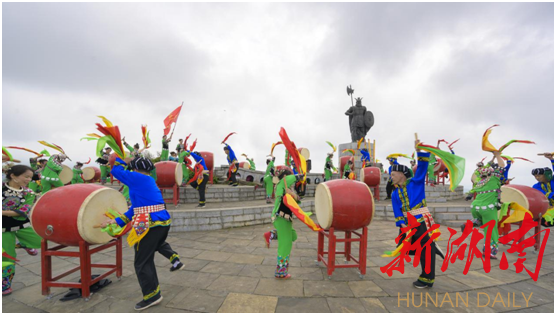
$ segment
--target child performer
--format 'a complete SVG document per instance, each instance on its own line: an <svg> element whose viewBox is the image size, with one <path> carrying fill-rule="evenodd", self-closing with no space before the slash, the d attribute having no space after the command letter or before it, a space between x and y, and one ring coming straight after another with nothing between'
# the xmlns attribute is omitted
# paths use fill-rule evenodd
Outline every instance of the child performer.
<svg viewBox="0 0 556 315"><path fill-rule="evenodd" d="M433 287L435 277L435 258L436 254L442 255L435 242L425 246L430 239L427 224L425 217L429 218L431 227L433 225L432 218L428 210L425 195L425 176L427 171L430 154L417 149L418 166L414 177L410 179L411 173L407 166L399 164L392 165L391 178L395 188L392 195L392 205L396 222L396 226L403 228L407 226L408 222L406 217L407 213L412 214L420 224L412 238L410 243L420 241L422 249L420 256L420 262L422 271L417 281L413 283L414 287L420 289ZM425 269L427 259L426 255L430 255L430 271L428 274ZM415 147L419 144L420 140L415 140ZM400 243L406 238L403 236Z"/></svg>
<svg viewBox="0 0 556 315"><path fill-rule="evenodd" d="M162 140L162 149L160 159L160 161L167 161L169 156L169 144L172 138L172 133L168 139L166 135L163 135Z"/></svg>
<svg viewBox="0 0 556 315"><path fill-rule="evenodd" d="M545 153L544 156L551 161L552 167L551 171L550 168L537 168L532 170L532 174L538 182L532 186L543 193L547 198L549 202L549 208L548 210L541 220L543 225L548 227L554 225L554 178L553 174L554 168L554 153Z"/></svg>
<svg viewBox="0 0 556 315"><path fill-rule="evenodd" d="M326 181L330 180L332 176L332 172L331 170L332 168L335 172L336 171L338 170L334 167L332 159L334 154L332 153L328 153L326 159L324 171L325 173L325 177L324 181Z"/></svg>
<svg viewBox="0 0 556 315"><path fill-rule="evenodd" d="M106 221L102 227L112 224L117 224L122 227L131 221L138 239L133 243L135 252L134 264L135 270L143 295L143 300L136 304L135 310L143 310L153 306L159 304L162 300L154 259L155 252L159 252L171 261L172 265L170 271L183 269L184 265L180 261L179 256L166 241L170 228L171 220L160 191L150 173L154 166L150 160L142 157L122 159L117 158L112 171L113 176L129 187L129 193L132 205L128 211L118 218ZM124 166L128 164L134 171L132 172L124 170Z"/></svg>
<svg viewBox="0 0 556 315"><path fill-rule="evenodd" d="M35 195L27 186L34 174L33 170L29 167L24 165L14 165L6 171L7 182L2 185L2 246L6 253L12 257L16 257L15 247L17 238L21 244L31 256L37 254L36 248L41 248L41 238L35 233L27 216L30 211L35 199ZM15 262L11 259L3 257L3 283L2 294L7 295L12 292L11 287L12 280L15 272L15 265L8 264L7 268L4 268L4 262Z"/></svg>

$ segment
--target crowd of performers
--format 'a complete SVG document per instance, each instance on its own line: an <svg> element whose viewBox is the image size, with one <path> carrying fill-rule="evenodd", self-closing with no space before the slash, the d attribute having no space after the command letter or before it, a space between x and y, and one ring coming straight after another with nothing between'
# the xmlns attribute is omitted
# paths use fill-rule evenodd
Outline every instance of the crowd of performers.
<svg viewBox="0 0 556 315"><path fill-rule="evenodd" d="M117 235L125 225L132 224L128 242L135 252L134 267L144 297L134 309L141 310L160 303L162 299L153 253L158 252L168 259L171 265L170 271L181 270L184 266L178 255L166 241L172 223L160 190L156 184L156 171L153 162L142 153L149 147L148 134L144 132L144 146L129 145L124 138L119 139L119 130L103 117L107 126L98 126L104 137L94 134L98 143L96 160L101 170L101 184L105 184L111 175L123 184L122 193L128 201L130 206L128 211L108 220L101 225L102 230ZM435 222L428 209L425 194L426 183L434 185L436 181L431 167L440 151L451 177L451 186L457 186L463 174L455 174L454 164L460 159L449 146L451 153L444 152L436 147L424 145L417 138L415 142L416 160L412 158L410 167L400 164L397 159L403 154L394 154L386 157L390 164L388 170L387 199L391 199L396 224L401 235L397 250L387 255L391 257L397 254L405 242L420 242L423 248L420 259L422 272L413 285L417 288L431 288L435 280L435 255L444 256L434 240L438 235L429 231ZM11 284L15 273L16 247L24 248L29 255L37 255L36 249L40 247L41 238L32 229L28 216L33 204L38 196L63 185L59 177L63 163L68 157L61 147L40 142L60 152L41 159L31 158L31 166L8 164L3 169L6 179L2 185L3 208L3 295L11 294ZM273 240L278 242L275 277L279 279L291 278L288 269L293 242L298 238L292 222L295 216L315 231L320 229L298 205L304 194L306 182L306 162L282 129L280 135L283 141L273 144L263 180L266 196L266 203L274 203L271 215L274 230L263 234L267 248ZM493 159L485 165L481 162L476 165L473 187L466 199L471 201L472 226L480 226L494 219L498 226L499 210L507 211L510 206L502 204L500 198L501 186L510 182L508 174L513 159L502 156L502 148L494 149L486 140L486 146L493 155ZM195 148L196 140L188 149L187 140L180 139L175 151L169 152L169 146L173 135L162 137L161 161L175 161L182 164L186 185L190 185L199 191L199 207L205 207L205 190L209 179L207 166L203 157ZM553 153L544 153L545 157L551 161L552 168L534 168L532 174L538 182L533 187L543 193L549 201L551 209L543 218L543 225L553 226L554 184L553 174L554 164ZM228 175L229 185L238 186L237 172L240 164L233 149L227 142L232 132L222 142L229 166ZM286 146L286 164L289 168L276 168L272 152L278 143ZM324 181L331 180L333 172L339 172L332 162L336 147L328 142L334 151L327 154L324 170ZM495 259L498 251L498 228L492 232L491 248L482 250ZM76 162L73 171L72 184L82 183L82 167L90 162ZM359 141L357 149L361 154L362 167L375 165L366 148L360 149ZM353 163L350 159L341 172L343 179L355 179ZM419 224L409 235L405 230L409 225L408 214L412 215ZM3 161L15 161L7 150L3 147ZM111 168L109 161L112 151L118 155ZM430 270L425 270L426 260L430 260ZM245 156L253 169L254 162ZM124 147L129 150L129 154L125 154Z"/></svg>

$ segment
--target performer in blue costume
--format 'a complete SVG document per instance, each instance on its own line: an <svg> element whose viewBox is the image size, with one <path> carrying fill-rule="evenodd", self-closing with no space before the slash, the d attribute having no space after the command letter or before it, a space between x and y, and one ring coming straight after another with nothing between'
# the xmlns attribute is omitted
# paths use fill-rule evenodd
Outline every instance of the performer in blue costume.
<svg viewBox="0 0 556 315"><path fill-rule="evenodd" d="M224 151L225 152L227 156L227 160L230 166L229 175L230 182L229 185L236 186L240 185L236 177L237 172L239 168L239 163L232 148L226 143L223 144L225 144Z"/></svg>
<svg viewBox="0 0 556 315"><path fill-rule="evenodd" d="M362 167L370 167L371 165L371 160L369 152L368 153L367 149L361 149L359 150L362 155L361 157Z"/></svg>
<svg viewBox="0 0 556 315"><path fill-rule="evenodd" d="M431 215L428 210L425 195L425 179L427 171L430 153L421 151L417 149L418 165L415 173L415 177L408 179L412 174L406 165L396 164L391 165L391 176L392 182L395 188L392 195L392 205L396 222L396 226L401 228L406 227L408 223L406 214L410 213L416 218L420 225L411 240L412 244L420 239L420 243L422 248L420 261L422 272L417 281L413 283L414 287L421 289L433 287L435 277L435 255L444 256L434 241L430 245L424 246L429 241L430 237L427 231L434 223ZM425 268L427 259L426 255L429 255L430 261L430 273L425 272ZM400 244L405 239L405 235L400 239ZM415 146L419 145L419 140L416 140ZM416 251L410 251L410 254L414 255Z"/></svg>
<svg viewBox="0 0 556 315"><path fill-rule="evenodd" d="M553 153L545 153L544 156L551 161L552 167L552 171L549 167L543 168L537 168L532 170L532 174L538 182L532 186L537 189L547 197L550 206L548 210L543 217L541 223L545 226L554 226L554 178L553 174L554 170L554 157Z"/></svg>
<svg viewBox="0 0 556 315"><path fill-rule="evenodd" d="M117 158L112 171L113 176L129 187L129 194L132 205L128 211L119 217L105 222L101 227L105 227L109 224L117 224L122 227L131 221L138 240L133 241L129 244L134 245L135 254L134 263L135 270L143 295L143 300L135 306L135 310L142 310L158 304L162 301L161 293L154 260L154 255L157 251L170 260L172 264L170 271L183 269L184 265L180 261L179 256L166 241L170 228L171 218L167 210L161 192L149 172L155 167L150 160L139 156L135 158L126 158L125 161ZM123 170L128 163L133 172Z"/></svg>
<svg viewBox="0 0 556 315"><path fill-rule="evenodd" d="M197 163L194 170L199 170L198 172L196 171L193 176L197 177L191 182L191 186L199 191L199 203L198 208L204 208L206 205L206 201L205 194L207 182L209 181L209 172L204 159L200 153L196 151L194 152L187 151L193 158ZM202 167L202 170L199 168Z"/></svg>

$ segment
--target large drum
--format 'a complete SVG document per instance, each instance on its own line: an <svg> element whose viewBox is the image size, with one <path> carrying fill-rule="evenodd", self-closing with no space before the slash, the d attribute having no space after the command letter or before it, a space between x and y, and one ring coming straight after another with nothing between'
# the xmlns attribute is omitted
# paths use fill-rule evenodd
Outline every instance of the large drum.
<svg viewBox="0 0 556 315"><path fill-rule="evenodd" d="M198 153L200 153L204 160L208 170L213 170L214 166L214 157L213 153L209 152L201 151Z"/></svg>
<svg viewBox="0 0 556 315"><path fill-rule="evenodd" d="M248 162L240 162L239 165L240 168L246 169L250 169L250 163Z"/></svg>
<svg viewBox="0 0 556 315"><path fill-rule="evenodd" d="M540 216L544 215L549 207L549 202L545 195L533 188L528 186L520 185L505 185L501 187L501 202L505 203L508 202L515 202L527 209L533 214L533 219L538 221Z"/></svg>
<svg viewBox="0 0 556 315"><path fill-rule="evenodd" d="M120 213L127 212L127 202L121 193L114 189L92 184L75 184L54 189L41 196L32 209L30 218L33 228L38 235L45 239L67 246L79 246L79 241L84 241L90 244L103 244L109 242L112 238L100 229L93 227L106 221L105 213L110 208Z"/></svg>
<svg viewBox="0 0 556 315"><path fill-rule="evenodd" d="M445 171L446 169L446 167L443 161L442 160L437 158L437 162L435 166L434 167L434 174L437 175Z"/></svg>
<svg viewBox="0 0 556 315"><path fill-rule="evenodd" d="M306 148L298 148L298 150L301 156L302 155L305 159L305 160L309 160L310 158L310 151Z"/></svg>
<svg viewBox="0 0 556 315"><path fill-rule="evenodd" d="M157 178L156 184L160 187L172 187L175 185L181 185L183 178L183 170L181 164L173 161L164 161L155 163L156 172Z"/></svg>
<svg viewBox="0 0 556 315"><path fill-rule="evenodd" d="M293 174L293 170L289 167L284 165L279 165L275 167L275 174L279 173L277 172L283 169L286 169L290 170L291 174ZM274 176L273 178L273 182L275 185L278 184L279 181L277 176Z"/></svg>
<svg viewBox="0 0 556 315"><path fill-rule="evenodd" d="M62 164L62 168L63 168L59 175L59 177L62 183L65 185L71 182L71 181L73 177L73 170L69 166L63 165Z"/></svg>
<svg viewBox="0 0 556 315"><path fill-rule="evenodd" d="M381 180L381 173L379 168L375 167L365 167L360 170L360 181L365 183L367 186L371 187L375 187L379 185Z"/></svg>
<svg viewBox="0 0 556 315"><path fill-rule="evenodd" d="M101 173L100 168L94 166L91 166L83 168L83 173L82 178L83 176L84 181L90 183L99 182L101 175Z"/></svg>
<svg viewBox="0 0 556 315"><path fill-rule="evenodd" d="M315 198L315 209L318 222L323 229L327 230L332 227L336 230L343 231L352 231L369 225L374 217L375 204L373 196L368 186L361 182L341 179L324 182L318 185L316 189Z"/></svg>

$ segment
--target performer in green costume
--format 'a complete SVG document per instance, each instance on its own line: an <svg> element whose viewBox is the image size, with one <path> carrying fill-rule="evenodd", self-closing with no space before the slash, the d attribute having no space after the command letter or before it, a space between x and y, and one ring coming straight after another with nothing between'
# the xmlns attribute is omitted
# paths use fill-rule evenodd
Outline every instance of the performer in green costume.
<svg viewBox="0 0 556 315"><path fill-rule="evenodd" d="M169 155L169 144L172 138L172 133L168 139L166 135L163 135L162 140L162 149L160 159L160 161L168 161Z"/></svg>
<svg viewBox="0 0 556 315"><path fill-rule="evenodd" d="M493 153L497 160L498 164L493 167L488 165L479 169L480 179L469 193L465 200L470 200L476 192L475 200L471 203L471 212L474 219L473 226L480 226L493 220L495 221L495 226L492 230L491 239L491 258L496 260L496 255L498 251L498 212L501 208L500 198L502 181L505 164L498 151L494 151ZM484 232L487 236L488 227L484 227ZM462 230L465 228L462 225Z"/></svg>
<svg viewBox="0 0 556 315"><path fill-rule="evenodd" d="M436 185L436 176L434 173L434 169L437 163L436 158L434 155L431 155L427 171L429 184L430 183L432 183L433 186Z"/></svg>
<svg viewBox="0 0 556 315"><path fill-rule="evenodd" d="M108 147L104 149L104 152L102 152L102 157L97 159L96 162L100 164L99 165L101 173L101 179L100 183L103 185L106 183L108 175L109 175L110 171L109 159L112 151L113 150L109 147Z"/></svg>
<svg viewBox="0 0 556 315"><path fill-rule="evenodd" d="M47 160L45 159L40 159L34 170L34 175L31 182L29 183L28 187L36 194L40 194L42 190L41 179L41 175L42 171L46 166Z"/></svg>
<svg viewBox="0 0 556 315"><path fill-rule="evenodd" d="M76 161L76 165L73 168L73 177L71 181L71 184L84 183L84 181L82 177L83 172L82 169L83 163L77 162Z"/></svg>
<svg viewBox="0 0 556 315"><path fill-rule="evenodd" d="M256 170L256 166L255 165L254 160L247 158L246 158L250 165L250 170Z"/></svg>
<svg viewBox="0 0 556 315"><path fill-rule="evenodd" d="M274 277L287 279L291 277L288 271L290 254L293 246L293 242L297 240L297 233L293 228L292 219L293 219L291 210L283 203L283 197L287 192L295 198L293 199L300 200L295 191L291 188L295 183L298 178L287 169L283 169L278 172L278 176L279 182L276 186L275 197L276 195L275 204L271 217L274 227L277 230L265 233L265 240L268 246L273 238L278 240L278 247L277 264Z"/></svg>
<svg viewBox="0 0 556 315"><path fill-rule="evenodd" d="M2 185L2 214L3 218L2 227L2 246L8 255L15 258L17 254L15 248L17 238L26 250L40 248L41 244L41 238L34 231L27 216L28 216L35 199L35 195L27 186L33 176L33 171L30 167L23 165L14 165L6 173L8 181ZM11 294L11 284L15 270L15 265L11 265L15 260L3 256L3 295Z"/></svg>
<svg viewBox="0 0 556 315"><path fill-rule="evenodd" d="M42 172L42 177L41 181L42 187L42 192L43 194L47 192L52 189L53 186L55 188L63 186L63 184L59 177L59 175L62 170L62 164L65 160L67 158L65 154L55 154L50 157L45 167Z"/></svg>
<svg viewBox="0 0 556 315"><path fill-rule="evenodd" d="M266 162L267 166L265 174L263 181L265 186L266 192L266 203L268 204L272 203L271 199L274 188L273 178L275 174L275 169L274 165L275 157L268 157Z"/></svg>
<svg viewBox="0 0 556 315"><path fill-rule="evenodd" d="M326 181L330 180L332 176L332 172L331 169L332 169L337 172L337 168L333 165L332 157L333 159L333 153L328 153L326 159L324 171L325 173L325 177L324 181Z"/></svg>
<svg viewBox="0 0 556 315"><path fill-rule="evenodd" d="M181 163L182 167L183 179L181 186L186 186L189 181L189 180L193 174L187 166L191 166L192 162L189 159L190 154L187 150L182 150L179 155L178 163Z"/></svg>

